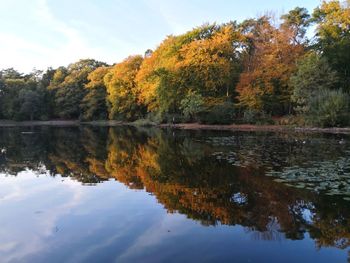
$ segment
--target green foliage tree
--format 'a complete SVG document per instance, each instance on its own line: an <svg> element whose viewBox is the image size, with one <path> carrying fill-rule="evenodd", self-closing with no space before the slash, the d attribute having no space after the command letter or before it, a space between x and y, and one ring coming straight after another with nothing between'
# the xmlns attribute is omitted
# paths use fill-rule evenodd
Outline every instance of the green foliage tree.
<svg viewBox="0 0 350 263"><path fill-rule="evenodd" d="M185 116L187 118L194 119L194 118L198 112L199 112L203 109L204 101L202 96L191 90L187 93L187 94L185 98L181 100L180 104L180 108Z"/></svg>
<svg viewBox="0 0 350 263"><path fill-rule="evenodd" d="M340 90L333 90L325 89L318 92L315 96L311 98L310 103L310 108L307 114L307 120L309 124L317 126L326 127L334 127L348 125L350 117L349 110L349 101L350 103L349 95Z"/></svg>
<svg viewBox="0 0 350 263"><path fill-rule="evenodd" d="M87 93L82 100L80 106L82 113L82 120L94 120L107 119L108 115L107 108L106 95L107 97L106 87L104 83L104 77L109 72L109 68L104 66L103 67L99 67L90 73L87 78L89 82L85 86L86 90L87 88Z"/></svg>
<svg viewBox="0 0 350 263"><path fill-rule="evenodd" d="M333 0L331 1L323 1L321 5L317 8L315 10L313 14L313 19L316 23L316 41L315 45L317 49L321 51L323 55L327 58L332 68L338 72L341 87L350 92L350 13L350 2L348 1L342 2L338 0Z"/></svg>
<svg viewBox="0 0 350 263"><path fill-rule="evenodd" d="M290 84L293 88L292 100L295 104L295 111L300 114L303 114L308 112L310 108L310 100L315 96L322 90L325 90L334 88L338 81L337 73L330 67L326 59L322 57L318 54L314 52L310 52L298 62L298 67L296 72L291 76L290 80Z"/></svg>
<svg viewBox="0 0 350 263"><path fill-rule="evenodd" d="M1 87L0 95L1 109L1 116L6 119L25 120L42 119L42 117L46 115L46 100L45 102L46 89L39 85L42 73L41 71L34 71L27 75L23 75L12 69L8 69L0 72L1 79L0 83Z"/></svg>
<svg viewBox="0 0 350 263"><path fill-rule="evenodd" d="M19 102L20 106L19 111L20 119L30 119L28 120L40 119L41 107L43 106L42 102L42 98L38 92L28 89L22 89L19 93Z"/></svg>
<svg viewBox="0 0 350 263"><path fill-rule="evenodd" d="M85 84L89 83L88 82L88 76L90 72L101 66L105 65L104 63L91 59L84 59L72 64L68 66L67 70L63 69L59 69L54 75L53 80L51 87L55 92L55 115L61 118L73 119L82 118L82 112L80 106L82 100L86 94Z"/></svg>
<svg viewBox="0 0 350 263"><path fill-rule="evenodd" d="M305 40L305 36L307 29L311 22L310 18L311 18L310 14L309 14L307 9L305 8L304 8L297 7L292 10L291 10L286 14L282 15L281 18L283 20L282 27L285 27L289 29L292 33L292 38L295 44L302 44Z"/></svg>
<svg viewBox="0 0 350 263"><path fill-rule="evenodd" d="M2 114L5 119L19 119L18 108L19 110L20 105L19 98L18 100L18 95L21 89L25 88L26 83L24 79L5 79L2 94L2 102L1 106L2 110Z"/></svg>

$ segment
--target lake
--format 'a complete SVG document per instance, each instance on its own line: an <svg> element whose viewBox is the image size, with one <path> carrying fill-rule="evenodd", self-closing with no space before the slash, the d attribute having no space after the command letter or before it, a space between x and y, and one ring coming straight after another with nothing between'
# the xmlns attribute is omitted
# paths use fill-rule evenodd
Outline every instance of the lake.
<svg viewBox="0 0 350 263"><path fill-rule="evenodd" d="M350 137L346 135L257 132L233 132L165 130L146 128L82 126L78 127L32 127L0 128L0 262L236 262L348 262L350 257Z"/></svg>

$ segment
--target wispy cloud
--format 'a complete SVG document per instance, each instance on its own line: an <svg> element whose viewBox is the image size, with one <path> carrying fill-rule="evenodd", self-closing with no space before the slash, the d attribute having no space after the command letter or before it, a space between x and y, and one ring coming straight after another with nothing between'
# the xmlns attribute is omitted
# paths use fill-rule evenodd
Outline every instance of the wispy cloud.
<svg viewBox="0 0 350 263"><path fill-rule="evenodd" d="M131 1L115 0L96 1L92 0L62 0L58 1L42 0L13 0L11 1L0 1L0 9L5 11L0 15L0 68L14 67L21 71L29 72L33 67L44 69L49 66L55 67L68 64L83 58L93 58L110 63L117 62L132 54L141 54L148 48L155 48L168 34L179 34L187 31L206 22L226 22L230 20L240 20L253 16L260 10L288 10L296 6L305 6L311 10L318 4L320 0L311 0L306 3L302 0L287 0L283 1L273 0L263 2L259 0L237 1L217 0L214 4L212 0L135 0Z"/></svg>
<svg viewBox="0 0 350 263"><path fill-rule="evenodd" d="M4 68L14 66L23 71L30 71L34 66L38 68L45 68L49 66L56 67L60 65L66 65L81 58L92 57L96 57L100 53L98 49L90 47L87 40L82 36L78 30L55 17L51 11L46 0L37 0L34 4L34 8L28 11L28 17L32 17L36 24L32 26L43 28L41 38L47 40L41 43L41 40L31 38L26 35L21 35L21 32L0 32L0 38L7 41L0 41L0 67Z"/></svg>

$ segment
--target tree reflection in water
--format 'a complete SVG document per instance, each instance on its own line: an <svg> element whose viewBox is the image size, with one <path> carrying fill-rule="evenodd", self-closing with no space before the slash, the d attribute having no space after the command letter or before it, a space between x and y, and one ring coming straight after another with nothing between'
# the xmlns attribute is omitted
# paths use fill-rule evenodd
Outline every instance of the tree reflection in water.
<svg viewBox="0 0 350 263"><path fill-rule="evenodd" d="M84 184L92 185L110 179L115 179L133 189L142 189L154 195L169 213L180 213L207 226L222 224L227 225L242 225L257 240L303 239L307 232L318 247L335 247L345 249L350 245L350 216L349 201L344 200L342 196L332 196L306 189L291 187L264 175L272 170L279 171L292 166L307 167L310 162L333 162L349 153L350 146L345 144L338 145L339 136L319 135L255 133L224 133L173 131L163 131L151 129L91 127L83 127L77 128L63 128L37 127L30 130L34 133L21 133L27 128L16 128L0 129L0 168L2 172L15 176L19 172L28 168L35 170L47 169L53 177L58 174L71 177Z"/></svg>

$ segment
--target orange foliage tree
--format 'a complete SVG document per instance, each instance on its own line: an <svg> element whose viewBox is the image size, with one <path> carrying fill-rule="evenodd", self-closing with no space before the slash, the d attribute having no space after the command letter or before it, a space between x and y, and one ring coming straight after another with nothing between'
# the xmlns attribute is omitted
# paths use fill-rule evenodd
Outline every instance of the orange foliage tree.
<svg viewBox="0 0 350 263"><path fill-rule="evenodd" d="M244 107L273 114L278 114L289 113L291 109L291 100L292 89L288 84L290 76L296 70L296 62L304 53L304 46L293 41L295 35L294 31L285 26L277 28L272 25L269 18L262 17L257 20L249 20L242 24L242 29L246 39L245 53L243 58L244 68L237 86L237 90L239 94L239 104Z"/></svg>

